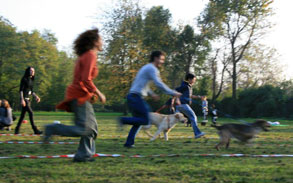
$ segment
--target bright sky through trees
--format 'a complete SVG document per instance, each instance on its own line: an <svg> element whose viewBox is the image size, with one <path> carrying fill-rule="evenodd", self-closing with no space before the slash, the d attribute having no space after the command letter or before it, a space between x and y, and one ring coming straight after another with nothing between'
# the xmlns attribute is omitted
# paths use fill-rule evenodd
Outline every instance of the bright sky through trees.
<svg viewBox="0 0 293 183"><path fill-rule="evenodd" d="M41 31L47 29L54 33L58 40L58 48L68 51L71 50L71 44L80 32L92 27L101 27L95 18L106 8L112 5L112 0L37 0L0 0L0 15L7 19L16 26L19 31L30 31L34 29ZM293 26L292 15L292 10L293 1L289 0L275 0L272 6L275 10L275 14L272 20L276 25L266 37L264 43L277 49L280 55L279 61L281 65L284 65L285 74L287 78L293 78L293 60L292 62L293 55L292 46L293 40L291 31ZM179 1L161 0L141 0L141 3L147 8L158 5L161 5L165 8L169 9L173 18L173 24L176 25L180 22L186 24L195 25L195 18L197 18L207 2L207 0L183 0Z"/></svg>

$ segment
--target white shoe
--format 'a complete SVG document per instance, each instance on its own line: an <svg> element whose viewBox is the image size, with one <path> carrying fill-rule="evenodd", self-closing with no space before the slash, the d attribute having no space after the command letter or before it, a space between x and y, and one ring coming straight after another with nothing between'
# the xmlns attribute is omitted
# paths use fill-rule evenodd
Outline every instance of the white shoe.
<svg viewBox="0 0 293 183"><path fill-rule="evenodd" d="M203 133L202 131L201 133L195 136L195 138L199 138L205 135L204 131Z"/></svg>

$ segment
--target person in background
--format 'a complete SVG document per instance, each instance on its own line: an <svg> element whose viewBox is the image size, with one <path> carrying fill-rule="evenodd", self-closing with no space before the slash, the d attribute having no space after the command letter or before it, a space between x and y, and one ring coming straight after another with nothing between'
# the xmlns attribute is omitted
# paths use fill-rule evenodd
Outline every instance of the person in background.
<svg viewBox="0 0 293 183"><path fill-rule="evenodd" d="M13 123L13 119L12 108L10 106L8 101L6 100L2 100L1 104L0 105L0 129L2 129L6 127L6 128L9 132L11 129L11 127L10 127Z"/></svg>
<svg viewBox="0 0 293 183"><path fill-rule="evenodd" d="M29 117L32 128L34 132L34 134L42 134L42 131L38 130L34 122L33 113L31 106L31 96L33 96L38 104L40 102L40 98L37 95L33 90L33 86L35 77L35 69L32 67L27 67L27 70L26 68L25 73L21 80L19 93L20 93L21 113L18 123L15 129L15 134L19 134L19 132L21 125L27 111L29 113Z"/></svg>
<svg viewBox="0 0 293 183"><path fill-rule="evenodd" d="M124 125L133 125L130 131L125 144L124 143L124 147L129 148L134 148L135 138L142 124L143 125L149 125L149 117L150 107L143 98L148 95L152 97L154 100L158 100L159 96L153 92L150 88L150 83L153 82L156 86L167 94L178 97L181 96L181 93L171 89L166 85L162 81L160 77L160 73L158 69L164 64L165 60L165 54L160 51L153 51L150 58L150 62L142 67L138 72L132 84L128 95L127 96L127 100L129 108L132 112L133 117L124 117L118 118L118 124L120 128Z"/></svg>
<svg viewBox="0 0 293 183"><path fill-rule="evenodd" d="M81 137L78 149L73 160L75 162L83 162L94 161L93 156L96 152L95 145L95 140L98 134L98 127L92 104L98 98L103 104L106 102L106 98L94 84L93 81L98 75L97 59L97 55L102 49L103 42L98 29L91 29L93 30L88 30L80 34L74 42L74 51L79 56L75 64L73 79L72 84L67 87L65 100L56 106L57 109L65 110L74 113L74 126L65 125L56 123L50 124L45 126L45 135L43 141L47 143L52 135L57 135L73 137Z"/></svg>
<svg viewBox="0 0 293 183"><path fill-rule="evenodd" d="M211 112L212 116L212 122L215 126L216 124L217 118L218 118L217 114L217 110L215 104L212 104L212 114Z"/></svg>
<svg viewBox="0 0 293 183"><path fill-rule="evenodd" d="M196 81L196 78L194 74L188 73L187 75L186 73L185 79L186 80L182 81L181 86L177 87L176 90L177 91L183 94L182 95L179 99L180 99L180 105L177 105L176 107L176 111L183 113L184 115L188 117L188 118L191 122L195 137L195 138L199 138L205 135L205 133L200 131L200 130L197 125L197 117L196 115L190 106L192 102L192 99L201 99L201 96L198 96L192 95L192 87Z"/></svg>
<svg viewBox="0 0 293 183"><path fill-rule="evenodd" d="M208 121L208 103L207 98L208 97L204 96L201 98L202 102L202 106L203 120L201 123L202 126L205 126Z"/></svg>

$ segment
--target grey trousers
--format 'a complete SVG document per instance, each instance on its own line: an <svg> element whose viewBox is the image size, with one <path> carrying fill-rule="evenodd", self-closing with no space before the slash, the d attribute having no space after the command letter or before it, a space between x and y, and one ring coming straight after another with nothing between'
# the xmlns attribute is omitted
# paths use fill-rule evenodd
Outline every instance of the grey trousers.
<svg viewBox="0 0 293 183"><path fill-rule="evenodd" d="M82 105L77 105L77 100L74 100L70 102L70 107L71 109L74 113L74 121L75 125L74 126L70 126L61 124L51 124L46 126L45 135L59 135L63 136L76 137L80 136L81 137L78 149L76 153L74 158L77 159L81 160L86 159L92 157L95 153L95 140L97 136L98 132L98 127L93 108L91 103L87 102L86 102Z"/></svg>

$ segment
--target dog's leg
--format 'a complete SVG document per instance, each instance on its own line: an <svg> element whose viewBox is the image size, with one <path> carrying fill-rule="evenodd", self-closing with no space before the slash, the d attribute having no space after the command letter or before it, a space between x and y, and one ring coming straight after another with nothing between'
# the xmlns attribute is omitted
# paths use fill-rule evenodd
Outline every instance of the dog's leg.
<svg viewBox="0 0 293 183"><path fill-rule="evenodd" d="M155 140L160 134L161 133L161 129L159 127L156 133L155 133L151 139L151 141Z"/></svg>
<svg viewBox="0 0 293 183"><path fill-rule="evenodd" d="M226 149L228 149L230 144L230 140L232 139L228 138L226 145Z"/></svg>
<svg viewBox="0 0 293 183"><path fill-rule="evenodd" d="M229 137L226 135L228 135L226 131L219 131L219 133L218 133L220 137L220 142L214 147L219 151L220 150L220 146L226 145L226 147L228 142L229 144Z"/></svg>
<svg viewBox="0 0 293 183"><path fill-rule="evenodd" d="M148 130L144 130L144 131L149 137L153 137L153 136Z"/></svg>
<svg viewBox="0 0 293 183"><path fill-rule="evenodd" d="M170 131L164 131L164 136L166 141L168 141L168 132Z"/></svg>

